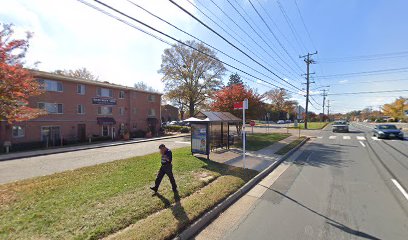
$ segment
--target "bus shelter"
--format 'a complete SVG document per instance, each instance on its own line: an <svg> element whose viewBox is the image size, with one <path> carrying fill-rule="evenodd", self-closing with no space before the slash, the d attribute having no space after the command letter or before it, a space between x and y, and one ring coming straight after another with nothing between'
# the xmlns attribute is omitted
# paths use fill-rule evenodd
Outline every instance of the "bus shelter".
<svg viewBox="0 0 408 240"><path fill-rule="evenodd" d="M202 111L192 117L183 121L190 122L191 123L191 151L193 155L195 153L207 155L207 159L211 151L218 148L225 148L229 149L230 145L233 144L234 139L234 135L238 135L237 126L242 123L241 119L228 112L212 112Z"/></svg>

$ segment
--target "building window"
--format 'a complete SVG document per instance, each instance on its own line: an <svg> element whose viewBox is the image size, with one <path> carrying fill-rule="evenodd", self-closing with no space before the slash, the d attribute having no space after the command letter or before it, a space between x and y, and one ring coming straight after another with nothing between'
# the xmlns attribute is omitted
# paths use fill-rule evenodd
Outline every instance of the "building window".
<svg viewBox="0 0 408 240"><path fill-rule="evenodd" d="M137 115L138 109L137 108L133 108L133 114L136 115Z"/></svg>
<svg viewBox="0 0 408 240"><path fill-rule="evenodd" d="M98 114L101 115L112 115L112 112L113 108L108 106L102 106L98 107Z"/></svg>
<svg viewBox="0 0 408 240"><path fill-rule="evenodd" d="M78 105L77 106L77 113L80 114L85 114L85 110L84 105L80 104Z"/></svg>
<svg viewBox="0 0 408 240"><path fill-rule="evenodd" d="M109 134L109 127L107 125L103 125L102 128L102 136L108 136Z"/></svg>
<svg viewBox="0 0 408 240"><path fill-rule="evenodd" d="M155 109L149 109L149 111L148 116L152 117L156 116Z"/></svg>
<svg viewBox="0 0 408 240"><path fill-rule="evenodd" d="M133 129L137 129L137 123L133 123L132 129L133 127Z"/></svg>
<svg viewBox="0 0 408 240"><path fill-rule="evenodd" d="M47 91L59 92L63 92L63 87L62 83L57 81L49 80L40 79L39 82L41 87L40 88Z"/></svg>
<svg viewBox="0 0 408 240"><path fill-rule="evenodd" d="M78 84L77 87L77 93L81 95L84 95L85 93L85 85L82 84Z"/></svg>
<svg viewBox="0 0 408 240"><path fill-rule="evenodd" d="M120 107L119 109L119 113L120 115L124 115L125 114L125 110L124 107Z"/></svg>
<svg viewBox="0 0 408 240"><path fill-rule="evenodd" d="M155 102L155 97L157 96L153 95L149 95L148 97L148 101L151 102Z"/></svg>
<svg viewBox="0 0 408 240"><path fill-rule="evenodd" d="M12 129L12 135L15 139L16 138L24 137L24 128L20 126L13 126Z"/></svg>
<svg viewBox="0 0 408 240"><path fill-rule="evenodd" d="M98 88L97 91L97 95L103 97L113 97L113 91L112 89L102 88Z"/></svg>
<svg viewBox="0 0 408 240"><path fill-rule="evenodd" d="M124 99L125 97L125 91L121 90L119 93L119 97L120 99Z"/></svg>
<svg viewBox="0 0 408 240"><path fill-rule="evenodd" d="M63 104L57 103L47 103L41 102L39 103L38 104L38 108L46 110L49 114L63 114Z"/></svg>

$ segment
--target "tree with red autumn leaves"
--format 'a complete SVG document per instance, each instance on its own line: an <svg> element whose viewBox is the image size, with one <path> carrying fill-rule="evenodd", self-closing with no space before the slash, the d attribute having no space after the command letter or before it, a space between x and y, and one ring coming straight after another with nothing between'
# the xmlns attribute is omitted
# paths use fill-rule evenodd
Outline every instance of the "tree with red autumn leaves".
<svg viewBox="0 0 408 240"><path fill-rule="evenodd" d="M243 84L231 84L233 85L227 86L220 90L215 92L212 101L211 110L213 111L230 112L237 116L240 116L241 112L240 110L234 110L234 103L241 102L247 97L248 100L249 109L246 111L248 119L256 119L262 114L264 109L263 106L264 103L262 102L263 96L258 94L252 89L248 87Z"/></svg>
<svg viewBox="0 0 408 240"><path fill-rule="evenodd" d="M17 121L23 121L38 117L39 115L43 114L43 110L27 107L29 97L41 94L39 83L34 79L30 72L23 67L25 55L29 46L28 40L30 39L32 33L27 33L26 39L13 39L14 30L11 24L0 24L0 120L6 120L10 123Z"/></svg>

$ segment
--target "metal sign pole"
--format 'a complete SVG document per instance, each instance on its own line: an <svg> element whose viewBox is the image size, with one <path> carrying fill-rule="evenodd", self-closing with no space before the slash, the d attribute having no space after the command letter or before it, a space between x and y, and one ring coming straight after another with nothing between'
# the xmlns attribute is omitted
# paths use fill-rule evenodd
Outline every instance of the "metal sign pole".
<svg viewBox="0 0 408 240"><path fill-rule="evenodd" d="M246 134L245 127L246 123L245 116L245 109L249 108L248 107L248 101L246 98L243 102L243 131L242 129L243 135L243 164L244 170L246 167Z"/></svg>
<svg viewBox="0 0 408 240"><path fill-rule="evenodd" d="M245 124L245 102L243 105L243 126L242 130L243 136L243 167L245 170L246 166L246 141Z"/></svg>

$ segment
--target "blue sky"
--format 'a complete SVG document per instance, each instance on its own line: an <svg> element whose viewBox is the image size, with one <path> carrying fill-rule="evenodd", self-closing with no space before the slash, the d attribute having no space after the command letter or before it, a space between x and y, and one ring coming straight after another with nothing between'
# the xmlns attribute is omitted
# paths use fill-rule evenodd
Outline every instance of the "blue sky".
<svg viewBox="0 0 408 240"><path fill-rule="evenodd" d="M166 0L133 0L158 15L270 77L266 78L258 73L218 53L221 59L266 81L299 92L270 73L271 71L298 88L305 87L300 82L305 80L298 75L305 72L306 67L300 56L317 49L319 53L313 58L318 62L310 67L317 77L310 88L314 89L320 86L331 85L329 93L408 89L407 72L403 72L354 77L318 78L327 75L408 67L408 54L395 58L382 58L368 61L330 62L330 60L347 57L408 51L408 13L408 2L403 0L389 1L381 0L296 0L311 38L305 30L294 0L251 0L278 40L278 42L253 9L248 0L229 0L245 17L255 31L240 17L226 0L190 0L239 41L239 44L185 0L176 0L176 2L186 8L236 45L268 68L268 71L242 54ZM0 21L15 23L18 35L27 30L35 32L27 59L29 64L40 60L39 69L48 71L86 67L103 80L130 86L137 82L142 81L158 89L163 90L163 85L157 72L160 67L162 51L169 46L160 42L96 11L75 0L35 0L1 0ZM407 96L407 93L381 93L383 94L330 96L334 112L344 112L369 106L377 109L379 105L391 101L398 96ZM182 40L191 38L147 15L124 0L102 0L105 2ZM312 110L320 113L322 100L319 90L313 90L314 97ZM247 84L257 89L261 94L271 88L253 80L246 80ZM298 94L291 95L304 106L304 98ZM213 4L215 3L236 22L237 26ZM388 82L364 83L360 82L393 80ZM214 13L216 17L211 14L204 6ZM292 30L287 20L292 24ZM246 50L251 50L256 56ZM261 6L268 12L264 12Z"/></svg>

